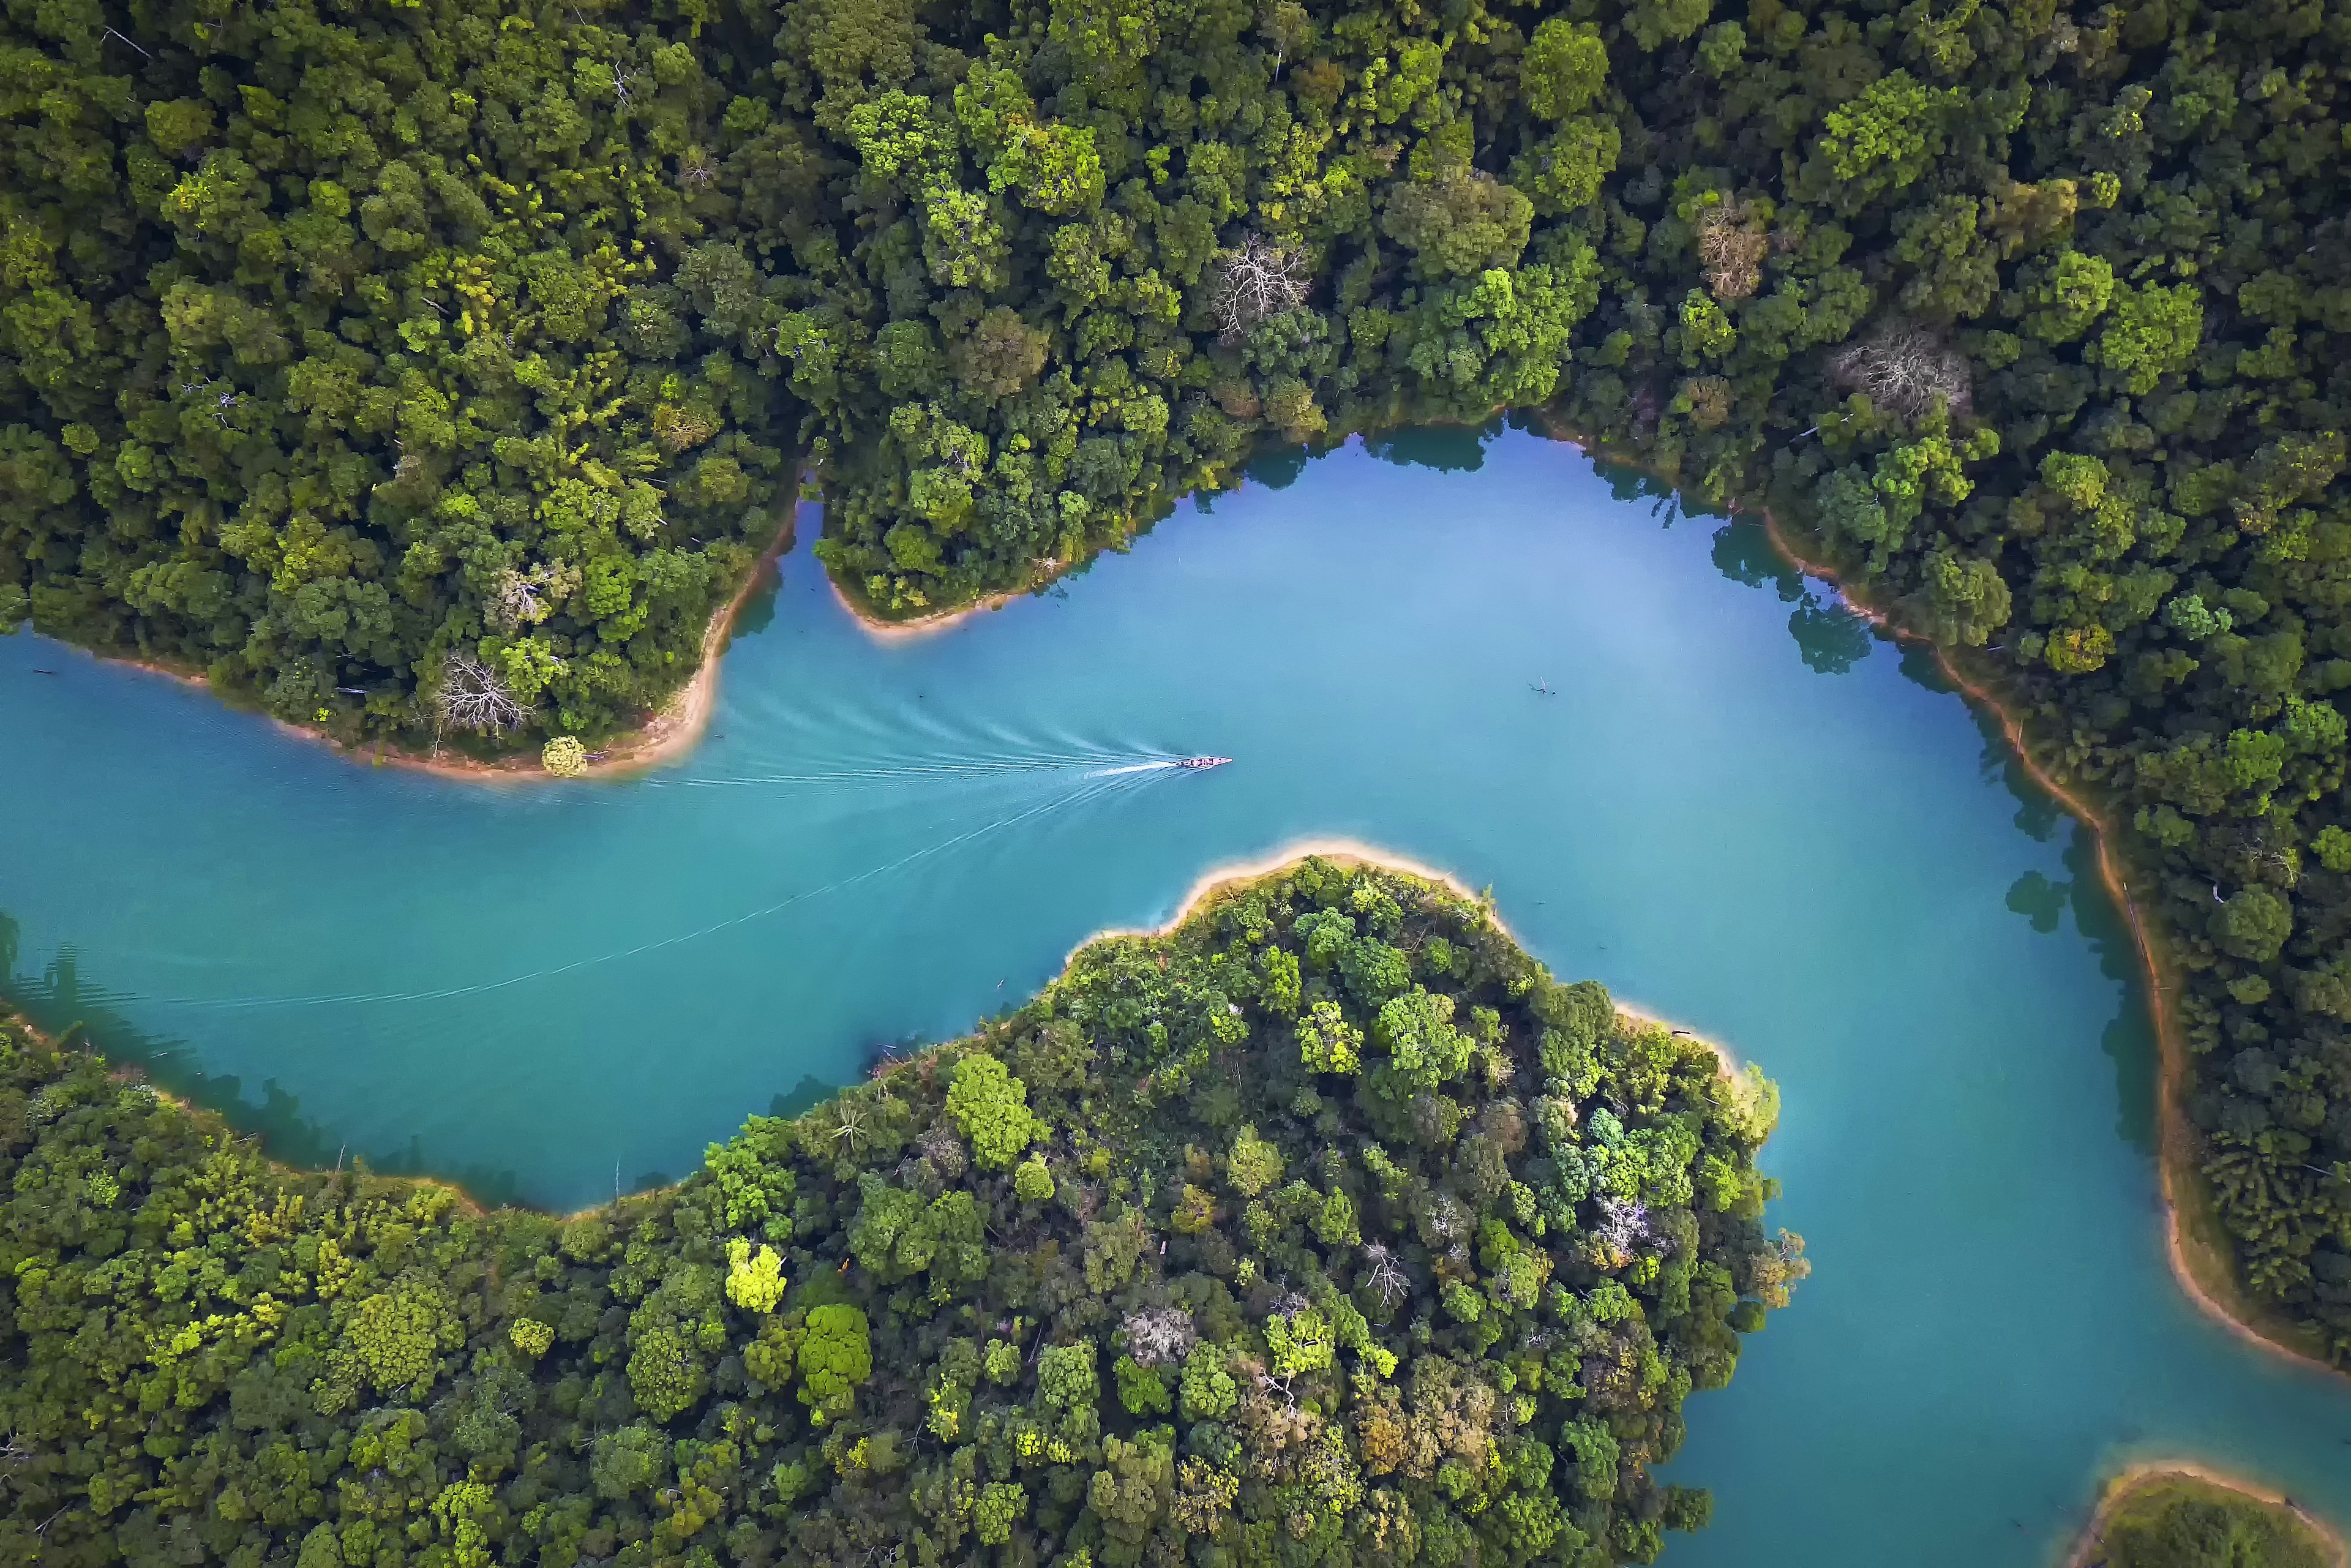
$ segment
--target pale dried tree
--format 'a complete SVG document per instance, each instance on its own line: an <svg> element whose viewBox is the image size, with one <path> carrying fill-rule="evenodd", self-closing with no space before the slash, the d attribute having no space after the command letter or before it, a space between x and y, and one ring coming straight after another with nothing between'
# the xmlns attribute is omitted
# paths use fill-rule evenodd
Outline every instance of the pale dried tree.
<svg viewBox="0 0 2351 1568"><path fill-rule="evenodd" d="M1698 223L1698 249L1709 287L1719 298L1732 299L1753 296L1761 284L1761 265L1771 248L1771 238L1761 218L1745 204L1725 204L1708 208Z"/></svg>
<svg viewBox="0 0 2351 1568"><path fill-rule="evenodd" d="M535 623L548 613L540 597L547 581L544 567L528 574L510 567L500 572L487 607L490 623L502 632L510 632L525 624Z"/></svg>
<svg viewBox="0 0 2351 1568"><path fill-rule="evenodd" d="M1963 415L1971 409L1971 375L1968 361L1921 326L1896 323L1841 349L1828 362L1832 380L1839 386L1862 392L1874 404L1909 420L1919 419L1939 403L1954 415Z"/></svg>
<svg viewBox="0 0 2351 1568"><path fill-rule="evenodd" d="M500 733L519 727L528 717L528 710L512 695L502 676L473 654L455 652L445 657L433 698L435 711L443 726L488 734Z"/></svg>
<svg viewBox="0 0 2351 1568"><path fill-rule="evenodd" d="M1450 1240L1459 1236L1466 1227L1468 1216L1461 1205L1448 1194L1439 1194L1424 1217L1423 1225L1424 1237L1432 1244L1440 1240Z"/></svg>
<svg viewBox="0 0 2351 1568"><path fill-rule="evenodd" d="M1252 232L1238 247L1218 252L1211 301L1219 325L1227 340L1239 340L1253 327L1303 302L1311 283L1306 274L1307 256L1301 247L1276 244Z"/></svg>
<svg viewBox="0 0 2351 1568"><path fill-rule="evenodd" d="M708 186L716 177L716 169L707 153L698 147L692 147L680 159L677 174L678 183L689 193L696 193Z"/></svg>
<svg viewBox="0 0 2351 1568"><path fill-rule="evenodd" d="M1190 1314L1178 1307L1158 1307L1130 1312L1121 1324L1126 1340L1128 1353L1139 1365L1149 1367L1169 1364L1183 1360L1198 1342L1198 1335Z"/></svg>
<svg viewBox="0 0 2351 1568"><path fill-rule="evenodd" d="M1374 1241L1364 1247L1364 1255L1370 1268L1364 1282L1369 1288L1378 1292L1384 1301L1391 1305L1410 1292L1410 1279L1396 1262L1392 1249L1384 1243Z"/></svg>
<svg viewBox="0 0 2351 1568"><path fill-rule="evenodd" d="M1602 1216L1598 1233L1616 1250L1631 1254L1651 1239L1647 1208L1642 1204L1604 1196L1597 1202Z"/></svg>

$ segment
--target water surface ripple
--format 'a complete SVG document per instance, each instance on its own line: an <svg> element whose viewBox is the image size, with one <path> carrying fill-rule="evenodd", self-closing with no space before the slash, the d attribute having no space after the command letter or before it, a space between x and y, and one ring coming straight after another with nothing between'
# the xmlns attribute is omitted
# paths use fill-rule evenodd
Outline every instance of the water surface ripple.
<svg viewBox="0 0 2351 1568"><path fill-rule="evenodd" d="M1759 1568L2036 1568L2057 1558L2105 1470L2134 1457L2187 1455L2257 1476L2351 1526L2351 1388L2254 1354L2197 1316L2165 1269L2151 1146L2152 1049L2132 955L2078 828L2027 786L1961 702L1774 560L1755 528L1690 517L1531 435L1447 433L1355 447L1182 517L1061 589L924 639L876 643L849 622L802 545L726 657L712 737L688 759L633 784L486 789L351 764L193 692L24 636L0 640L0 796L16 833L0 867L0 959L45 1021L90 1020L102 1042L259 1126L284 1155L456 1175L486 1194L567 1207L685 1170L748 1112L799 1103L892 1042L948 1035L1036 988L1090 931L1162 921L1204 869L1308 837L1356 837L1491 886L1512 929L1562 977L1588 977L1759 1059L1784 1088L1785 1114L1764 1163L1787 1186L1774 1218L1807 1235L1819 1273L1750 1348L1729 1391L1698 1396L1677 1477L1716 1490L1716 1527L1669 1546L1667 1562ZM1209 774L1148 765L1198 751L1238 759Z"/></svg>

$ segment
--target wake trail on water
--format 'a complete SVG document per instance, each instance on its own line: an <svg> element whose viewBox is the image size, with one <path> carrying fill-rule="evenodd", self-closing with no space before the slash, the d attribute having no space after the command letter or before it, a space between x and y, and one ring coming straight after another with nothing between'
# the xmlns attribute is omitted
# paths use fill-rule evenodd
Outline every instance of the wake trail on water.
<svg viewBox="0 0 2351 1568"><path fill-rule="evenodd" d="M296 996L227 998L145 997L145 1003L211 1011L308 1009L349 1005L435 1002L486 995L683 946L767 918L796 905L896 871L1026 821L1147 785L1146 776L1166 776L1177 764L1157 761L1125 765L1089 773L1076 788L1043 802L960 832L892 861L787 896L756 909L682 934L495 980L437 988Z"/></svg>
<svg viewBox="0 0 2351 1568"><path fill-rule="evenodd" d="M877 762L872 766L847 768L819 772L748 774L647 780L646 788L727 789L733 788L854 787L921 782L964 782L1038 773L1078 773L1092 777L1106 777L1176 767L1178 758L1155 756L1134 761L1132 752L1072 756L1029 756L991 758L946 759L918 763Z"/></svg>
<svg viewBox="0 0 2351 1568"><path fill-rule="evenodd" d="M1130 737L1072 734L1049 723L1043 728L961 710L954 705L877 706L804 694L796 699L763 703L741 746L718 747L695 773L654 777L644 781L650 789L849 789L908 782L946 782L1172 759L1172 752Z"/></svg>

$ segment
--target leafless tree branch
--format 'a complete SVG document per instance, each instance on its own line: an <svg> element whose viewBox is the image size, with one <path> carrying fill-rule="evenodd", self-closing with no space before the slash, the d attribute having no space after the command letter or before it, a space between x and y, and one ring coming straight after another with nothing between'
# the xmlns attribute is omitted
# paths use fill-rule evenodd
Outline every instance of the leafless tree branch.
<svg viewBox="0 0 2351 1568"><path fill-rule="evenodd" d="M500 733L521 727L529 712L513 697L502 677L475 655L455 652L445 658L434 698L436 712L444 726L486 734Z"/></svg>
<svg viewBox="0 0 2351 1568"><path fill-rule="evenodd" d="M1939 402L1954 415L1963 415L1971 410L1971 375L1967 358L1945 346L1924 328L1896 323L1841 349L1830 361L1831 380L1837 385L1864 392L1874 404L1913 421L1926 414Z"/></svg>
<svg viewBox="0 0 2351 1568"><path fill-rule="evenodd" d="M1236 248L1218 253L1212 301L1220 328L1227 339L1239 339L1252 327L1303 302L1310 286L1305 271L1308 257L1301 247L1276 245L1253 232Z"/></svg>
<svg viewBox="0 0 2351 1568"><path fill-rule="evenodd" d="M1190 1314L1179 1308L1161 1306L1128 1313L1122 1325L1126 1337L1128 1351L1138 1364L1148 1367L1167 1364L1183 1360L1199 1339Z"/></svg>

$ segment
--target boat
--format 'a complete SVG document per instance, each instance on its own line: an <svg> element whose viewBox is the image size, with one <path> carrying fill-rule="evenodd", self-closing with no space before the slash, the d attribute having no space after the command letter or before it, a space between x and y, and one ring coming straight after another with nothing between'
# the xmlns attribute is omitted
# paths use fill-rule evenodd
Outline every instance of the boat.
<svg viewBox="0 0 2351 1568"><path fill-rule="evenodd" d="M1217 768L1230 763L1232 758L1211 756L1196 756L1179 759L1175 766L1188 769L1200 770Z"/></svg>

